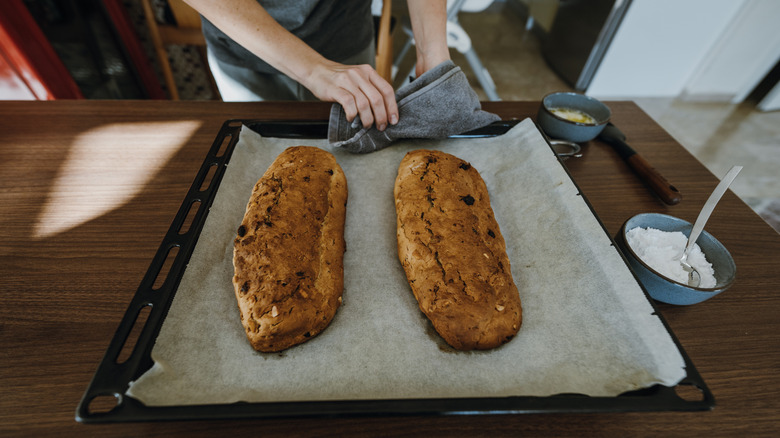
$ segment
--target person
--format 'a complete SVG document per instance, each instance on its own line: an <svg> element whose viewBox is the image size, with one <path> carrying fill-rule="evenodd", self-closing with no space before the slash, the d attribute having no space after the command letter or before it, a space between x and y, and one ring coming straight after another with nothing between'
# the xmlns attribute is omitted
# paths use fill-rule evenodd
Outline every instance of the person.
<svg viewBox="0 0 780 438"><path fill-rule="evenodd" d="M374 125L381 131L399 122L399 112L392 85L380 76L373 67L374 42L370 0L304 0L300 1L278 0L184 0L203 16L203 31L207 41L210 61L217 81L233 81L234 86L247 87L255 100L275 100L286 97L303 98L312 96L317 99L340 104L350 122L357 116L365 129ZM416 76L420 75L450 58L446 37L446 0L407 0L416 50ZM306 88L303 92L285 91L295 86ZM223 100L231 100L232 96L223 96Z"/></svg>

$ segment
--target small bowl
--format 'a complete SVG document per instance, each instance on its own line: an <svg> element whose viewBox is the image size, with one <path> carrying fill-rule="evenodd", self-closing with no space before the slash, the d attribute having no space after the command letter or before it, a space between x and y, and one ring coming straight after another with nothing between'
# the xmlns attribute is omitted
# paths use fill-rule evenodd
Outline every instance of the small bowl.
<svg viewBox="0 0 780 438"><path fill-rule="evenodd" d="M692 287L668 278L657 272L642 261L628 244L626 236L627 232L637 227L646 228L653 228L663 231L672 232L681 231L687 238L692 228L692 224L681 219L668 215L653 213L643 213L635 216L626 221L619 232L616 241L635 273L640 282L652 298L661 302L677 305L691 305L707 300L728 289L735 280L736 268L733 258L724 245L705 230L701 234L696 242L704 253L708 261L713 266L716 283L715 287L709 288Z"/></svg>
<svg viewBox="0 0 780 438"><path fill-rule="evenodd" d="M559 139L574 142L585 142L593 139L601 132L609 121L611 116L611 111L607 106L598 100L582 94L570 92L556 92L543 97L537 116L537 121L546 134L553 139ZM595 121L591 123L570 120L552 112L556 109L564 109L585 113Z"/></svg>

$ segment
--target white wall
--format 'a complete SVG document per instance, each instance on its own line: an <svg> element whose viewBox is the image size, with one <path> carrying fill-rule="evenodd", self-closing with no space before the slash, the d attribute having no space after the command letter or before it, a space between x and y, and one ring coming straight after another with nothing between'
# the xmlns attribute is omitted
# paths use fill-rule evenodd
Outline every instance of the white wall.
<svg viewBox="0 0 780 438"><path fill-rule="evenodd" d="M728 27L710 49L707 56L690 78L684 89L684 94L686 99L730 101L738 104L747 96L772 68L780 57L780 0L748 0L738 12Z"/></svg>
<svg viewBox="0 0 780 438"><path fill-rule="evenodd" d="M747 0L633 0L587 91L589 95L605 99L615 99L641 97L676 97L682 93L688 81L732 20Z"/></svg>

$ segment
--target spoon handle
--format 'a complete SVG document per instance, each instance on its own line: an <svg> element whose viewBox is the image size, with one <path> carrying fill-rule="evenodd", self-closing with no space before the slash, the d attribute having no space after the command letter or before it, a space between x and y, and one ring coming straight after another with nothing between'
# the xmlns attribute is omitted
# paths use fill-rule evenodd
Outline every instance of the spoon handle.
<svg viewBox="0 0 780 438"><path fill-rule="evenodd" d="M738 174L742 170L743 166L733 166L727 173L716 187L704 205L692 228L684 253L686 256L700 235L714 208Z"/></svg>

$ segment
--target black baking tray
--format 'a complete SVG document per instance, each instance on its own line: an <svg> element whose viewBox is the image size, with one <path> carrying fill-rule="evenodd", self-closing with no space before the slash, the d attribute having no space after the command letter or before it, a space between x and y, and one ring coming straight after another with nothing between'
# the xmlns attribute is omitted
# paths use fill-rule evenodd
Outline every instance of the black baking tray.
<svg viewBox="0 0 780 438"><path fill-rule="evenodd" d="M675 387L657 385L611 397L594 397L578 394L562 394L545 397L521 396L482 398L395 399L244 403L159 407L147 406L125 394L130 382L134 381L152 366L151 351L202 229L237 141L243 125L266 137L322 139L327 137L327 121L299 121L227 120L219 131L182 204L127 309L111 342L76 410L76 421L84 423L133 422L142 421L303 417L418 415L449 415L669 411L702 411L712 409L716 403L713 396L648 294L648 300L684 358L687 376ZM453 137L460 138L475 138L501 135L517 124L519 119L499 122Z"/></svg>

